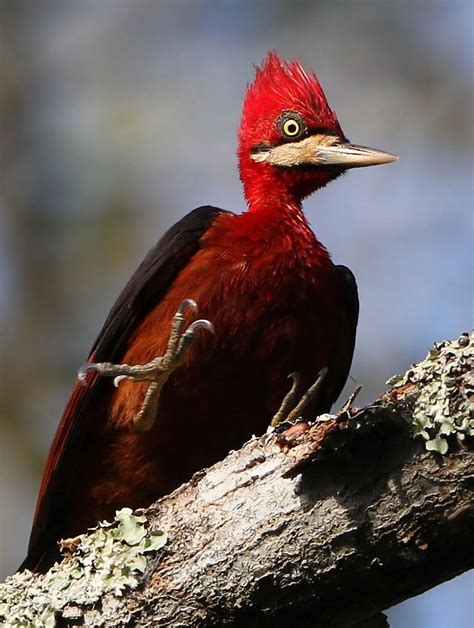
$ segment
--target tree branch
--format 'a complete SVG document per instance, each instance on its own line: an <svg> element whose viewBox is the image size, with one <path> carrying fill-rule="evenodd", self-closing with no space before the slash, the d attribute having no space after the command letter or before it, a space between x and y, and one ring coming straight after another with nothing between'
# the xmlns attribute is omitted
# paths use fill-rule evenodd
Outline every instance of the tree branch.
<svg viewBox="0 0 474 628"><path fill-rule="evenodd" d="M379 611L419 593L472 567L474 461L470 448L474 425L468 407L474 396L474 379L471 371L474 341L465 335L456 341L436 346L427 359L396 380L392 389L373 404L359 411L352 408L334 416L326 415L308 430L303 423L282 434L271 433L253 439L208 470L196 474L191 481L144 511L144 518L122 510L115 527L100 528L93 533L65 543L68 557L44 576L17 574L0 587L0 611L9 626L22 619L38 626L57 620L58 625L117 626L288 626L384 626Z"/></svg>

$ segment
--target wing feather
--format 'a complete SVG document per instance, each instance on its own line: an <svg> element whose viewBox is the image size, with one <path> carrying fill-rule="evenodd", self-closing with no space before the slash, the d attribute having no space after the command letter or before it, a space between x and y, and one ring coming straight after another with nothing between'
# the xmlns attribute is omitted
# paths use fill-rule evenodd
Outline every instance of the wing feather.
<svg viewBox="0 0 474 628"><path fill-rule="evenodd" d="M161 299L178 274L199 249L201 237L221 214L229 212L210 206L205 206L195 209L169 229L147 255L127 284L112 308L89 354L89 361L119 361L126 348L128 340L137 326ZM86 386L76 382L56 431L46 464L39 492L28 549L28 556L20 568L34 568L41 559L41 542L51 516L52 507L58 491L58 479L64 476L65 461L72 445L83 440L89 429L89 411L101 397L104 380L92 374ZM68 490L61 485L61 491Z"/></svg>
<svg viewBox="0 0 474 628"><path fill-rule="evenodd" d="M337 340L333 349L326 384L326 396L327 402L324 411L329 411L332 405L338 398L348 378L354 352L359 311L359 302L357 284L354 276L351 270L344 265L335 266L338 298L339 297Z"/></svg>

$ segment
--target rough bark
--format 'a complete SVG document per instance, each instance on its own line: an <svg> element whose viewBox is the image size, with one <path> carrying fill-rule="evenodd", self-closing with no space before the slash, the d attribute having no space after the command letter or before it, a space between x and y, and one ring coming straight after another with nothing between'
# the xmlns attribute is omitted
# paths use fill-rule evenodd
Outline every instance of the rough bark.
<svg viewBox="0 0 474 628"><path fill-rule="evenodd" d="M59 625L154 626L273 626L323 627L384 625L378 612L472 567L474 459L470 449L472 424L460 427L474 390L471 367L472 343L456 341L463 353L459 361L444 350L430 356L428 370L411 369L397 385L372 405L361 410L347 409L335 416L328 415L307 430L304 423L280 434L272 433L249 441L239 450L144 511L150 529L165 530L168 541L149 562L139 581L121 592L106 591L92 604L68 602L56 606ZM440 382L448 372L451 387L445 407L451 408L451 416L443 419L444 428L438 433L424 423L421 437L419 401L431 390L439 407ZM446 454L426 450L426 442L439 444L439 437L450 446ZM448 430L448 420L458 427ZM425 406L423 411L429 417L431 409ZM0 619L2 595L0 588Z"/></svg>

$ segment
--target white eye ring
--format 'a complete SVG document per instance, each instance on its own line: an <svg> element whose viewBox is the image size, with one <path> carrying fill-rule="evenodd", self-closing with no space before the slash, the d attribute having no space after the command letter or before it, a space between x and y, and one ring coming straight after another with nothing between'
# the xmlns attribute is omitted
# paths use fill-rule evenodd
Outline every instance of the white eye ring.
<svg viewBox="0 0 474 628"><path fill-rule="evenodd" d="M282 130L284 134L288 137L294 137L298 135L301 131L301 127L299 122L293 118L289 118L283 122L282 126Z"/></svg>

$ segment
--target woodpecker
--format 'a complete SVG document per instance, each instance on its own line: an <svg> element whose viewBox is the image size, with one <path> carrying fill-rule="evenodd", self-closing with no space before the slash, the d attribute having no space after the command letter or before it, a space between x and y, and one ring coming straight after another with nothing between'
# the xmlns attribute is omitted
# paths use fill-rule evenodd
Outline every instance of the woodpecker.
<svg viewBox="0 0 474 628"><path fill-rule="evenodd" d="M22 567L44 572L58 557L57 540L84 532L100 520L111 519L118 507L142 507L177 488L197 471L220 460L232 449L238 448L253 434L262 433L279 409L291 372L302 391L318 381L316 393L305 398L304 415L308 420L330 410L348 376L354 349L359 306L356 282L349 268L334 264L329 253L313 232L302 210L302 200L351 168L389 163L398 159L393 154L349 143L313 71L306 72L298 61L285 62L271 51L257 70L254 82L248 87L244 100L238 142L239 167L247 208L240 215L210 206L198 207L173 226L147 255L112 308L73 389L53 440L40 489L27 557Z"/></svg>

